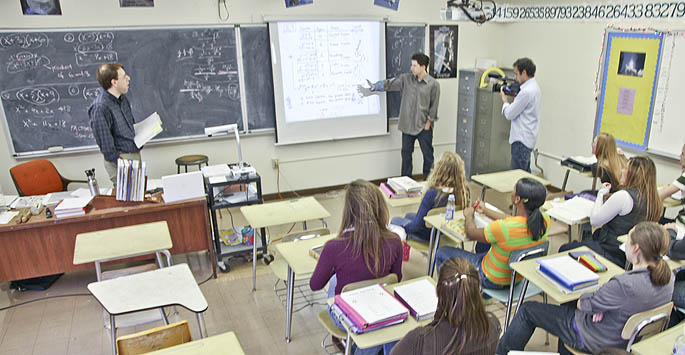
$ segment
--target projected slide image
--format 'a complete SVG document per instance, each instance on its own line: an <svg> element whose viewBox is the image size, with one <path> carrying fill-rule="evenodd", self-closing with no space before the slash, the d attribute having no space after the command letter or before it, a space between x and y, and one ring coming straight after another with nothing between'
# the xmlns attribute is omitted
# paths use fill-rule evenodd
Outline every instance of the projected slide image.
<svg viewBox="0 0 685 355"><path fill-rule="evenodd" d="M639 53L622 51L620 54L618 74L623 75L642 77L645 65L646 53Z"/></svg>
<svg viewBox="0 0 685 355"><path fill-rule="evenodd" d="M367 85L366 78L374 82L380 79L380 46L377 39L380 35L380 30L377 22L358 22L333 21L329 22L298 22L279 24L279 37L281 53L281 71L283 79L283 92L285 121L289 123L343 117L371 115L379 113L381 109L379 95L374 95L364 98L360 96L357 90L358 85Z"/></svg>

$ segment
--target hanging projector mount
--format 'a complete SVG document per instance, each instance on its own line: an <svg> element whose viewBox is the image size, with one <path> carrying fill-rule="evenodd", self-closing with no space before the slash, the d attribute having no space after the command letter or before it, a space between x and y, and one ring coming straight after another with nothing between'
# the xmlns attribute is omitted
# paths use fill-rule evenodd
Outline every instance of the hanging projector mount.
<svg viewBox="0 0 685 355"><path fill-rule="evenodd" d="M492 0L480 1L472 0L448 0L447 3L446 15L444 19L453 20L457 20L461 19L460 12L469 20L478 24L482 24L493 19L495 16L497 8L496 3ZM457 13L454 13L455 9Z"/></svg>

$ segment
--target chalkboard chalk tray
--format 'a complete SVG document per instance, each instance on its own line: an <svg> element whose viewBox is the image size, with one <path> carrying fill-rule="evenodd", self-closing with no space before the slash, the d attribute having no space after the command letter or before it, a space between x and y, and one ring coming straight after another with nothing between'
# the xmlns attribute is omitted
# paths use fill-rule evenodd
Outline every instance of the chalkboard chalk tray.
<svg viewBox="0 0 685 355"><path fill-rule="evenodd" d="M128 95L137 122L157 111L163 122L164 131L155 139L164 140L202 135L205 127L236 123L243 128L236 41L236 28L227 27L60 30L0 32L0 96L14 155L45 152L48 148L58 146L68 150L93 147L95 143L90 126L87 109L100 90L95 75L99 65L106 62L118 62L123 64L131 79Z"/></svg>

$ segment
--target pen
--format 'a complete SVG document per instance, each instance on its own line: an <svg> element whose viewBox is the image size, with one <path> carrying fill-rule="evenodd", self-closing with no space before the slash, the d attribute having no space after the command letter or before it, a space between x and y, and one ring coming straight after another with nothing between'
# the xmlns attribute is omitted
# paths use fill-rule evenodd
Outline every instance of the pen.
<svg viewBox="0 0 685 355"><path fill-rule="evenodd" d="M476 209L477 209L480 203L480 200L478 200L473 203L473 208Z"/></svg>

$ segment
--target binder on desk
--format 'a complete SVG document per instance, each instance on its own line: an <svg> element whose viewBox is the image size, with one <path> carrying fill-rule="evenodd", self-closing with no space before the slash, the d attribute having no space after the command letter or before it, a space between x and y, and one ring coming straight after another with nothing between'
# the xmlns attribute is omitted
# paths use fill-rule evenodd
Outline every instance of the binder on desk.
<svg viewBox="0 0 685 355"><path fill-rule="evenodd" d="M394 290L395 297L408 309L410 313L417 321L421 321L432 318L436 311L438 300L435 290L435 286L427 279L421 279L421 280L395 287Z"/></svg>
<svg viewBox="0 0 685 355"><path fill-rule="evenodd" d="M593 164L597 162L596 158L594 156L590 157L574 156L575 157L570 157L563 160L561 162L562 165L567 166L573 169L583 172L590 172Z"/></svg>
<svg viewBox="0 0 685 355"><path fill-rule="evenodd" d="M572 258L566 255L561 256L536 260L539 265L539 272L564 288L572 292L597 285L600 277Z"/></svg>
<svg viewBox="0 0 685 355"><path fill-rule="evenodd" d="M335 303L341 310L362 332L403 321L408 317L408 310L396 299L380 284L376 284L355 290L341 293L335 296Z"/></svg>

